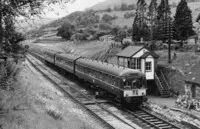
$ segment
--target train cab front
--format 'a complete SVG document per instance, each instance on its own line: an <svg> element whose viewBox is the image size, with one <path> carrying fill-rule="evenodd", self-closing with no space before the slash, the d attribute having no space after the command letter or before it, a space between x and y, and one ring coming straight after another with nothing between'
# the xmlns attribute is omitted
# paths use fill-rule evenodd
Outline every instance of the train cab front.
<svg viewBox="0 0 200 129"><path fill-rule="evenodd" d="M124 88L123 92L123 96L125 101L125 103L136 105L141 105L143 101L144 102L148 101L147 100L146 91L147 90L146 85L146 81L145 77L141 77L139 78L124 78L123 81Z"/></svg>

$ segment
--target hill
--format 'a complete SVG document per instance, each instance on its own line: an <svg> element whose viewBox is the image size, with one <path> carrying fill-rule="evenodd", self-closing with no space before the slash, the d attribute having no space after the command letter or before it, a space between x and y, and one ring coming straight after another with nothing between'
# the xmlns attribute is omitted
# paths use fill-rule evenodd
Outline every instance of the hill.
<svg viewBox="0 0 200 129"><path fill-rule="evenodd" d="M81 20L79 19L83 19L84 17L82 16L89 15L86 13L91 12L87 10L83 12L80 12L80 11L72 13L64 17L53 21L48 24L44 24L43 26L38 29L33 30L26 34L35 35L38 37L42 36L43 35L55 35L56 31L57 33L57 28L67 21L70 21L70 23L75 24ZM134 10L130 10L128 11L113 11L109 12L103 11L94 11L95 13L95 15L99 15L100 19L104 14L108 14L112 16L117 16L117 18L111 21L111 26L118 26L122 27L126 26L129 28L131 27L134 19L134 17L128 18L129 19L124 18L124 14L132 12L133 13L136 11ZM198 2L189 2L189 6L192 11L192 14L193 20L194 22L196 18L200 12L200 1ZM102 5L106 5L108 6L112 4L113 6L117 4L120 5L122 2L122 0L107 0L105 1L100 3L99 2L98 7L106 7ZM171 6L172 16L174 16L176 11L176 6ZM129 0L123 0L124 4L125 2L128 4L136 3L136 0L135 1ZM170 0L170 3L177 6L178 0ZM95 8L97 5L96 5L91 8ZM145 0L148 2L151 0ZM158 4L159 2L161 0L158 0Z"/></svg>
<svg viewBox="0 0 200 129"><path fill-rule="evenodd" d="M111 8L114 8L114 6L119 6L123 3L130 4L136 4L137 2L137 0L105 0L107 1L100 2L97 4L87 9L99 10L103 10L109 8L107 7ZM171 4L173 3L177 3L181 0L169 0L170 5ZM145 0L147 4L149 4L151 0ZM161 0L157 0L158 2L159 4Z"/></svg>

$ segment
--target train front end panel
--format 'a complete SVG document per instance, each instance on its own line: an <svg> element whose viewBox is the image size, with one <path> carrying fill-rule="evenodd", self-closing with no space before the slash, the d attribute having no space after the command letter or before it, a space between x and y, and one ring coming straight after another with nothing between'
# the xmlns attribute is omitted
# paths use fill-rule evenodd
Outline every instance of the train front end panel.
<svg viewBox="0 0 200 129"><path fill-rule="evenodd" d="M146 89L132 89L128 90L124 90L123 95L123 97L134 97L139 96L137 97L141 96L139 97L144 96L146 96Z"/></svg>

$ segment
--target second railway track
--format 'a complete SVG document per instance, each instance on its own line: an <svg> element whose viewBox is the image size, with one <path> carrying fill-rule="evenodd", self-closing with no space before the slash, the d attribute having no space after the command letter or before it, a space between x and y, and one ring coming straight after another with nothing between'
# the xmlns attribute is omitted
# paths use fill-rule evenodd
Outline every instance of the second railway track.
<svg viewBox="0 0 200 129"><path fill-rule="evenodd" d="M117 105L114 105L105 100L98 100L94 99L94 95L89 93L83 88L75 86L74 84L69 81L65 81L63 77L56 72L47 67L44 66L44 64L28 53L26 56L31 63L35 67L40 70L43 74L55 84L62 89L68 94L72 97L74 98L92 112L100 119L105 123L111 127L109 128L124 129L136 129L134 128L141 129L182 129L177 126L164 120L163 119L156 116L147 111L142 109L137 109L139 110L132 111L118 107ZM44 60L39 55L33 54L38 58L40 58L40 60Z"/></svg>

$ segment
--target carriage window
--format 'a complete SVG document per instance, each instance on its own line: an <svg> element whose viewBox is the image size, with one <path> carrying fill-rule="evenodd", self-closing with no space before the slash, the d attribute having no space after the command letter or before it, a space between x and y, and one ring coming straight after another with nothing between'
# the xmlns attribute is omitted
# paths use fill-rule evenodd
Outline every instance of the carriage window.
<svg viewBox="0 0 200 129"><path fill-rule="evenodd" d="M123 85L126 86L127 84L127 82L125 81L123 81Z"/></svg>
<svg viewBox="0 0 200 129"><path fill-rule="evenodd" d="M89 68L85 67L85 73L88 74L89 72L88 73L88 69Z"/></svg>
<svg viewBox="0 0 200 129"><path fill-rule="evenodd" d="M112 76L108 75L108 83L112 84Z"/></svg>
<svg viewBox="0 0 200 129"><path fill-rule="evenodd" d="M106 74L106 82L110 83L108 82L110 82L109 76L110 75Z"/></svg>
<svg viewBox="0 0 200 129"><path fill-rule="evenodd" d="M73 66L72 62L69 61L68 64L71 68Z"/></svg>
<svg viewBox="0 0 200 129"><path fill-rule="evenodd" d="M88 68L88 72L89 76L92 76L92 70Z"/></svg>
<svg viewBox="0 0 200 129"><path fill-rule="evenodd" d="M79 69L82 73L84 70L85 69L81 66L79 66Z"/></svg>
<svg viewBox="0 0 200 129"><path fill-rule="evenodd" d="M81 66L77 65L77 69L78 71L82 71L81 68Z"/></svg>
<svg viewBox="0 0 200 129"><path fill-rule="evenodd" d="M99 73L100 75L99 71L96 71L96 78L100 79L99 78Z"/></svg>
<svg viewBox="0 0 200 129"><path fill-rule="evenodd" d="M86 73L86 69L87 68L83 67L83 72Z"/></svg>
<svg viewBox="0 0 200 129"><path fill-rule="evenodd" d="M94 77L94 70L91 69L90 72L90 76Z"/></svg>
<svg viewBox="0 0 200 129"><path fill-rule="evenodd" d="M118 79L116 80L117 84L116 85L120 87L122 84L122 80Z"/></svg>
<svg viewBox="0 0 200 129"><path fill-rule="evenodd" d="M99 77L102 81L103 77L103 73L101 71L99 74Z"/></svg>
<svg viewBox="0 0 200 129"><path fill-rule="evenodd" d="M116 81L115 77L112 76L111 80L111 84L113 85L117 85L116 84L115 80Z"/></svg>
<svg viewBox="0 0 200 129"><path fill-rule="evenodd" d="M98 73L95 69L94 71L94 77L97 78L97 75Z"/></svg>

